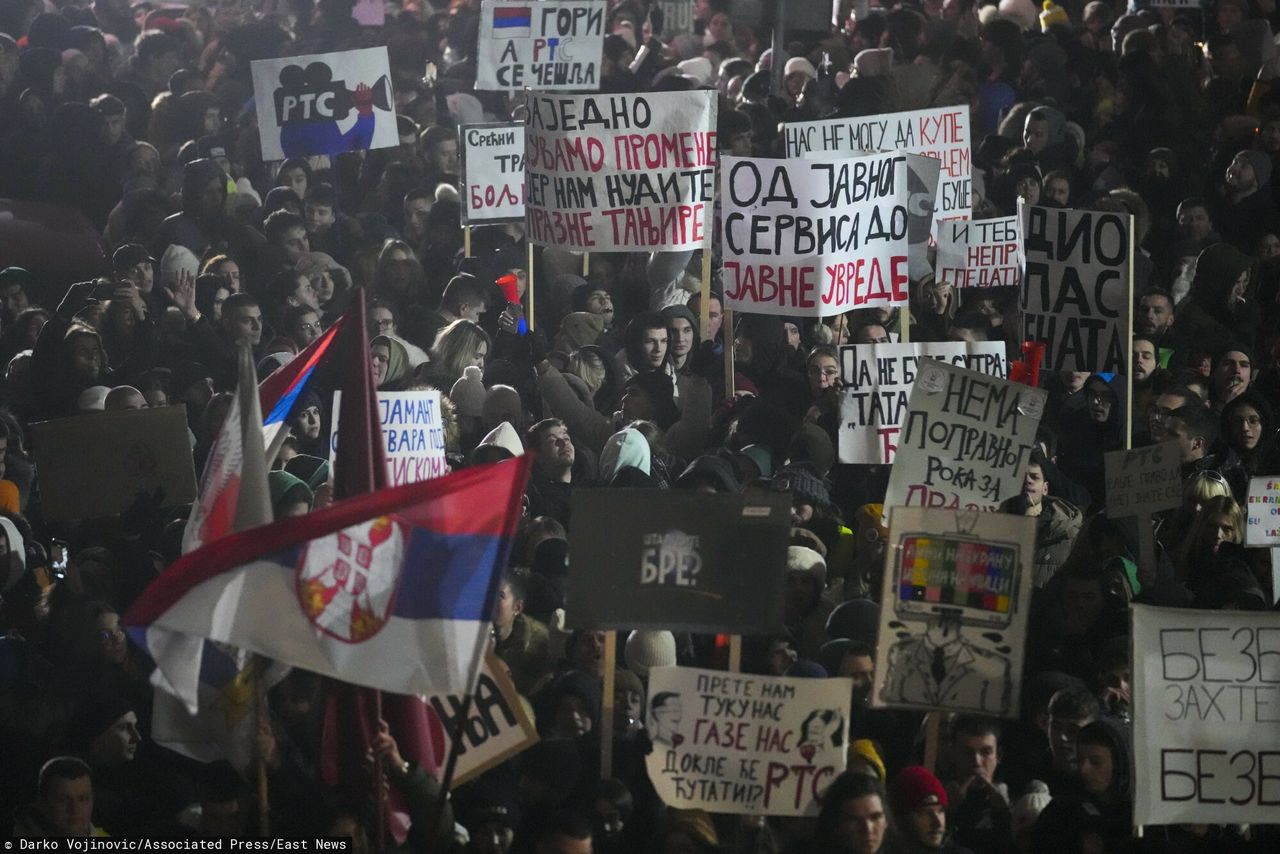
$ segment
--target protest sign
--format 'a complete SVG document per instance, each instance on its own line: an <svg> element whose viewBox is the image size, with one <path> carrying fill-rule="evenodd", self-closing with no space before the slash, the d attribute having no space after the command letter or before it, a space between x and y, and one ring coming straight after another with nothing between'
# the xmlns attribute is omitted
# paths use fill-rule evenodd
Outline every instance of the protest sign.
<svg viewBox="0 0 1280 854"><path fill-rule="evenodd" d="M1132 608L1133 677L1134 825L1205 823L1273 823L1280 801L1280 750L1275 749L1275 731L1280 719L1280 616L1275 613L1176 609L1134 604Z"/></svg>
<svg viewBox="0 0 1280 854"><path fill-rule="evenodd" d="M1014 286L1020 285L1024 260L1017 216L968 221L948 221L940 226L935 267L937 281L959 288L976 288Z"/></svg>
<svg viewBox="0 0 1280 854"><path fill-rule="evenodd" d="M482 0L478 43L476 89L490 91L594 91L599 89L606 6L594 0L547 0L535 3Z"/></svg>
<svg viewBox="0 0 1280 854"><path fill-rule="evenodd" d="M673 37L693 33L695 25L694 18L694 0L658 0L657 7L663 14L662 35L664 42L670 42Z"/></svg>
<svg viewBox="0 0 1280 854"><path fill-rule="evenodd" d="M1132 216L1119 213L1024 206L1021 210L1024 241L1025 269L1021 292L1021 308L1023 316L1023 341L1043 341L1046 345L1044 370L1115 373L1128 374L1132 273Z"/></svg>
<svg viewBox="0 0 1280 854"><path fill-rule="evenodd" d="M919 342L915 343L850 345L841 347L841 366L844 389L841 400L841 424L839 436L839 460L844 463L865 464L888 464L894 462L898 435L904 423L910 394L922 359L938 359L992 376L1004 378L1007 374L1004 346L1001 342Z"/></svg>
<svg viewBox="0 0 1280 854"><path fill-rule="evenodd" d="M1247 501L1247 520L1245 536L1245 545L1250 546L1280 546L1280 479L1273 477L1256 477L1250 479Z"/></svg>
<svg viewBox="0 0 1280 854"><path fill-rule="evenodd" d="M335 155L343 152L394 147L399 144L387 49L379 47L338 52L252 61L251 67L263 160L272 161L316 155Z"/></svg>
<svg viewBox="0 0 1280 854"><path fill-rule="evenodd" d="M1178 507L1182 502L1182 485L1180 455L1176 441L1129 450L1117 450L1105 454L1105 481L1107 514L1109 518L1120 518L1132 516L1147 517L1158 512Z"/></svg>
<svg viewBox="0 0 1280 854"><path fill-rule="evenodd" d="M450 470L446 460L444 430L439 390L420 390L399 392L377 391L377 403L386 454L388 486L398 486L430 479L447 474ZM338 441L338 415L340 411L341 391L334 391L330 439L330 464L336 461Z"/></svg>
<svg viewBox="0 0 1280 854"><path fill-rule="evenodd" d="M934 360L921 365L909 398L906 419L889 482L884 505L992 510L1018 492L1048 394L1043 391Z"/></svg>
<svg viewBox="0 0 1280 854"><path fill-rule="evenodd" d="M646 727L654 748L645 759L649 777L662 801L671 807L706 810L717 813L791 816L818 815L820 796L845 767L852 688L852 679L805 679L751 675L681 667L661 667L650 670L647 701Z"/></svg>
<svg viewBox="0 0 1280 854"><path fill-rule="evenodd" d="M876 706L971 712L1006 718L1017 718L1027 623L1031 600L1036 519L1012 514L892 507L889 522L890 533L885 565L872 704Z"/></svg>
<svg viewBox="0 0 1280 854"><path fill-rule="evenodd" d="M909 217L905 194L909 183L906 155L893 153L853 158L835 156L798 161L767 158L722 157L720 180L721 190L724 297L726 308L758 313L797 316L829 316L856 308L906 305L908 298Z"/></svg>
<svg viewBox="0 0 1280 854"><path fill-rule="evenodd" d="M45 520L62 521L99 518L125 512L143 492L159 500L164 508L188 504L196 497L196 484L185 407L179 406L90 414L32 424L33 450L41 477L40 494Z"/></svg>
<svg viewBox="0 0 1280 854"><path fill-rule="evenodd" d="M489 123L460 127L461 176L463 193L462 217L464 224L522 220L525 214L525 131L523 125L516 123Z"/></svg>
<svg viewBox="0 0 1280 854"><path fill-rule="evenodd" d="M937 221L969 218L971 211L971 184L972 176L970 120L968 105L858 117L783 124L783 131L786 155L791 158L808 156L808 152L903 152L931 157L941 161L942 180L938 184L933 213Z"/></svg>
<svg viewBox="0 0 1280 854"><path fill-rule="evenodd" d="M566 249L597 251L637 251L691 249L709 245L716 157L716 92L706 91L566 97L529 96L526 138L527 228L532 242Z"/></svg>
<svg viewBox="0 0 1280 854"><path fill-rule="evenodd" d="M568 583L568 622L571 627L596 629L641 628L736 633L764 633L781 630L790 508L786 494L744 495L709 495L691 491L662 492L637 489L575 490L571 497L572 531L569 550L573 557Z"/></svg>
<svg viewBox="0 0 1280 854"><path fill-rule="evenodd" d="M460 741L455 746L458 758L452 785L456 787L514 756L537 742L537 733L512 682L506 674L506 665L490 650L485 657ZM457 731L458 715L462 712L465 698L461 695L444 694L427 697L427 704L450 738Z"/></svg>

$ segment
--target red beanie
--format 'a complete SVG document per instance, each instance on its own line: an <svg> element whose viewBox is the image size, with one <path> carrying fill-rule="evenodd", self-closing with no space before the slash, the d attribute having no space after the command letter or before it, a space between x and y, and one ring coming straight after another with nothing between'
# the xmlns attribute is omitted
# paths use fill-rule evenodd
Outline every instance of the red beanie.
<svg viewBox="0 0 1280 854"><path fill-rule="evenodd" d="M902 818L919 807L934 803L940 804L944 809L948 807L948 801L945 789L936 776L923 766L911 766L903 769L893 777L889 791L890 804L896 816Z"/></svg>

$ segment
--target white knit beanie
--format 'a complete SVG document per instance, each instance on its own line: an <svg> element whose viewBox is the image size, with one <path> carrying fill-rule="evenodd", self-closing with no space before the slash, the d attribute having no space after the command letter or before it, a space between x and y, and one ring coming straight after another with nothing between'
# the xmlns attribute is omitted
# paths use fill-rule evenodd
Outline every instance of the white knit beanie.
<svg viewBox="0 0 1280 854"><path fill-rule="evenodd" d="M650 668L677 665L675 636L669 631L657 631L635 630L628 636L624 651L624 659L628 669L647 680Z"/></svg>

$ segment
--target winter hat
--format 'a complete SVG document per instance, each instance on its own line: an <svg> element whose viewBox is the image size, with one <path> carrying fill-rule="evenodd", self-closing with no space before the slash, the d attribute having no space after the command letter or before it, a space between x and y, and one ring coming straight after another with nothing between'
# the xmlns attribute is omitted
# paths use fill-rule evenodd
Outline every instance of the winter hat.
<svg viewBox="0 0 1280 854"><path fill-rule="evenodd" d="M766 446L758 444L751 444L742 448L737 454L744 457L752 463L759 473L759 477L763 479L771 478L773 471L773 459L772 454Z"/></svg>
<svg viewBox="0 0 1280 854"><path fill-rule="evenodd" d="M825 476L834 464L836 455L830 436L822 427L810 422L802 425L790 442L788 449L789 462L808 462L820 476Z"/></svg>
<svg viewBox="0 0 1280 854"><path fill-rule="evenodd" d="M698 338L699 323L697 318L691 309L686 305L677 304L667 306L661 309L661 314L668 323L675 318L679 317L688 321L694 330L695 344Z"/></svg>
<svg viewBox="0 0 1280 854"><path fill-rule="evenodd" d="M730 462L718 456L707 454L695 458L676 480L675 487L683 489L694 489L708 484L718 493L733 493L738 491L738 483Z"/></svg>
<svg viewBox="0 0 1280 854"><path fill-rule="evenodd" d="M1250 149L1239 152L1236 156L1246 158L1250 163L1255 173L1258 186L1265 187L1270 181L1273 170L1271 156L1262 151Z"/></svg>
<svg viewBox="0 0 1280 854"><path fill-rule="evenodd" d="M1033 826L1040 814L1048 805L1052 799L1047 785L1040 780L1031 780L1026 787L1025 793L1010 805L1010 812L1012 824L1016 835L1017 829Z"/></svg>
<svg viewBox="0 0 1280 854"><path fill-rule="evenodd" d="M889 790L889 798L892 809L898 820L903 820L912 812L921 806L937 804L945 809L949 805L945 789L935 775L923 766L909 766L898 772L890 783Z"/></svg>
<svg viewBox="0 0 1280 854"><path fill-rule="evenodd" d="M599 459L599 472L601 481L606 482L612 480L619 470L625 467L633 467L647 474L651 474L651 450L647 440L638 430L628 427L610 436L603 447Z"/></svg>
<svg viewBox="0 0 1280 854"><path fill-rule="evenodd" d="M856 548L860 550L874 542L887 540L890 530L883 524L884 518L884 505L877 503L870 503L861 506L855 511L853 521L857 536Z"/></svg>
<svg viewBox="0 0 1280 854"><path fill-rule="evenodd" d="M333 257L326 253L320 252L308 252L301 256L297 264L297 271L303 275L312 276L328 272L340 266Z"/></svg>
<svg viewBox="0 0 1280 854"><path fill-rule="evenodd" d="M560 326L560 335L571 350L576 350L584 346L595 344L604 329L604 320L603 316L584 311L575 311L565 316L562 320Z"/></svg>
<svg viewBox="0 0 1280 854"><path fill-rule="evenodd" d="M314 496L310 488L300 478L283 470L275 470L268 473L268 483L273 513L279 519L280 512L286 504L300 501L304 501L309 504L314 500Z"/></svg>
<svg viewBox="0 0 1280 854"><path fill-rule="evenodd" d="M459 416L479 418L482 414L485 398L487 393L483 383L483 373L480 367L473 365L468 365L464 370L462 375L454 384L450 392L449 396L455 405Z"/></svg>
<svg viewBox="0 0 1280 854"><path fill-rule="evenodd" d="M179 273L185 273L194 278L199 273L199 259L187 248L179 244L171 244L165 251L160 260L160 282L165 283L176 282Z"/></svg>
<svg viewBox="0 0 1280 854"><path fill-rule="evenodd" d="M639 676L627 669L623 668L619 668L615 670L615 692L619 691L632 692L639 694L643 696L644 690L643 683Z"/></svg>
<svg viewBox="0 0 1280 854"><path fill-rule="evenodd" d="M809 678L822 679L827 678L828 674L826 670L820 663L805 659L797 659L786 671L785 676L793 678Z"/></svg>
<svg viewBox="0 0 1280 854"><path fill-rule="evenodd" d="M790 492L796 498L817 508L826 508L830 503L829 490L824 480L815 474L813 469L808 463L792 463L781 468L773 479L773 485L776 490Z"/></svg>
<svg viewBox="0 0 1280 854"><path fill-rule="evenodd" d="M789 546L787 554L787 571L801 573L811 576L821 588L825 583L827 568L824 559L815 550L802 546Z"/></svg>
<svg viewBox="0 0 1280 854"><path fill-rule="evenodd" d="M114 693L96 695L82 704L68 722L68 734L70 743L80 750L87 750L94 740L123 716L130 712L135 711L134 704L125 697Z"/></svg>
<svg viewBox="0 0 1280 854"><path fill-rule="evenodd" d="M788 59L784 66L784 77L799 72L810 78L816 78L816 70L812 63L805 57L796 56Z"/></svg>
<svg viewBox="0 0 1280 854"><path fill-rule="evenodd" d="M1012 21L1018 25L1021 30L1025 31L1039 28L1039 10L1032 0L1000 0L998 7L1000 17Z"/></svg>
<svg viewBox="0 0 1280 854"><path fill-rule="evenodd" d="M680 73L695 80L699 86L711 86L714 82L714 70L711 62L706 57L699 56L689 59L683 60L676 65Z"/></svg>
<svg viewBox="0 0 1280 854"><path fill-rule="evenodd" d="M868 763L878 772L879 779L883 782L886 776L886 768L883 760L874 742L868 739L856 739L850 743L848 754L850 759L857 755Z"/></svg>
<svg viewBox="0 0 1280 854"><path fill-rule="evenodd" d="M513 457L523 456L524 452L524 447L516 431L510 422L504 421L484 436L477 447L496 447L505 450Z"/></svg>
<svg viewBox="0 0 1280 854"><path fill-rule="evenodd" d="M633 630L627 639L624 651L624 658L627 668L643 679L647 679L651 668L656 667L675 666L677 662L675 637L670 631Z"/></svg>
<svg viewBox="0 0 1280 854"><path fill-rule="evenodd" d="M522 419L524 412L523 404L518 391L512 386L497 382L494 378L496 374L486 373L486 377L491 383L485 397L481 415L483 423L487 425L496 425L504 421L514 424Z"/></svg>
<svg viewBox="0 0 1280 854"><path fill-rule="evenodd" d="M829 615L825 627L827 636L834 639L841 638L874 646L878 632L879 618L879 605L872 600L859 598L846 601L837 606Z"/></svg>
<svg viewBox="0 0 1280 854"><path fill-rule="evenodd" d="M311 455L297 454L284 465L284 471L301 480L310 490L315 491L328 480L330 472L329 460Z"/></svg>
<svg viewBox="0 0 1280 854"><path fill-rule="evenodd" d="M81 392L77 400L77 409L81 412L100 412L104 410L106 397L111 389L105 386L91 386Z"/></svg>

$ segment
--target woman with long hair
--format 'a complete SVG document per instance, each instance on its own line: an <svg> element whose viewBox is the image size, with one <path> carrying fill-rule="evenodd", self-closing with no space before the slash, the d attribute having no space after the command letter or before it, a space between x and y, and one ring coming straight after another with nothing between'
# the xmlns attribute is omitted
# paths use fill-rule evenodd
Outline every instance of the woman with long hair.
<svg viewBox="0 0 1280 854"><path fill-rule="evenodd" d="M432 348L432 358L434 378L440 389L451 389L453 385L462 375L466 367L474 365L483 369L487 360L491 344L490 336L475 322L464 319L458 319L444 327L437 335Z"/></svg>

